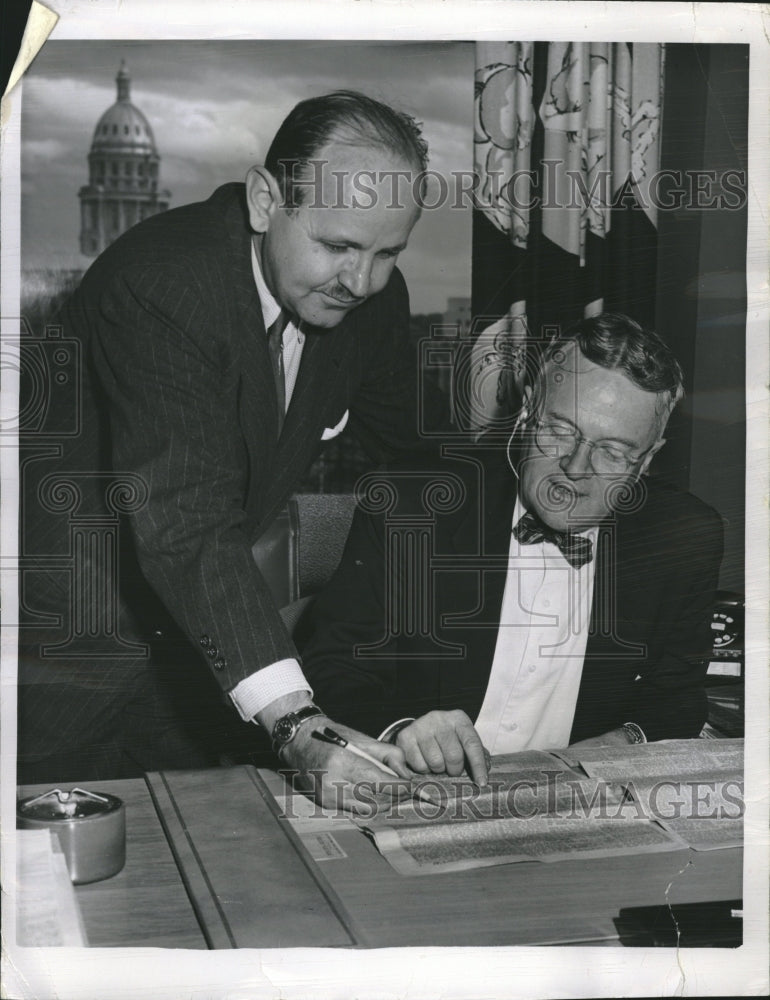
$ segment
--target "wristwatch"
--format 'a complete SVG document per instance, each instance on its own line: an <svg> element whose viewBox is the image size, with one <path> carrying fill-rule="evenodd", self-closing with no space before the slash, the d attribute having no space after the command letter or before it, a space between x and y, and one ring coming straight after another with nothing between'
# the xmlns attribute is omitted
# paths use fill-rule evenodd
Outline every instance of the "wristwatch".
<svg viewBox="0 0 770 1000"><path fill-rule="evenodd" d="M629 743L634 744L640 744L647 743L646 737L642 729L636 723L628 722L621 727L628 737Z"/></svg>
<svg viewBox="0 0 770 1000"><path fill-rule="evenodd" d="M277 754L294 739L301 725L306 721L315 717L324 715L323 711L316 705L310 704L294 712L290 712L281 717L275 722L272 732L272 749Z"/></svg>

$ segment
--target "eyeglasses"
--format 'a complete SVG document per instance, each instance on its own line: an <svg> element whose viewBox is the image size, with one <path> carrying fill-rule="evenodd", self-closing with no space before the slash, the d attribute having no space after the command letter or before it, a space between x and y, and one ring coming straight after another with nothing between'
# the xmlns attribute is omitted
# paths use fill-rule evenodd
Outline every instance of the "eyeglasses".
<svg viewBox="0 0 770 1000"><path fill-rule="evenodd" d="M579 443L585 443L589 448L589 463L594 473L606 475L619 475L626 474L646 456L650 449L637 456L630 455L611 445L598 444L586 438L570 425L553 422L535 424L534 439L537 447L547 457L561 458L573 455Z"/></svg>

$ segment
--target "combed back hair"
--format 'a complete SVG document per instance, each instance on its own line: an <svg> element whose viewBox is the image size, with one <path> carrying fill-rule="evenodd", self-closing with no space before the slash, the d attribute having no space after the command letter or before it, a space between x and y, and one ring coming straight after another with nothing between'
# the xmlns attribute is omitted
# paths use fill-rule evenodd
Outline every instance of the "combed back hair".
<svg viewBox="0 0 770 1000"><path fill-rule="evenodd" d="M581 320L545 347L539 363L536 382L540 382L547 364L555 359L559 352L572 343L576 343L582 353L588 360L601 367L622 372L635 385L641 389L662 395L659 416L664 425L674 407L684 397L683 374L679 363L669 348L655 332L644 328L624 314L607 312Z"/></svg>
<svg viewBox="0 0 770 1000"><path fill-rule="evenodd" d="M277 181L286 208L298 208L307 192L307 184L294 183L319 155L321 149L331 141L350 146L380 149L399 156L418 169L418 175L426 170L428 159L428 147L422 136L421 127L413 117L357 91L341 90L329 94L304 100L295 106L280 126L267 153L265 166Z"/></svg>

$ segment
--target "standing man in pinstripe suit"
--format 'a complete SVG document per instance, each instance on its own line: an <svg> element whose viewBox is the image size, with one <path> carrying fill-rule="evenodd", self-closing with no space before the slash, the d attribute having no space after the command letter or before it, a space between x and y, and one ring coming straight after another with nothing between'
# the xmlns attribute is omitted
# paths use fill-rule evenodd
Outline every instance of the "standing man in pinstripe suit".
<svg viewBox="0 0 770 1000"><path fill-rule="evenodd" d="M407 287L394 264L419 216L420 178L428 152L414 119L357 93L340 92L302 102L289 114L271 145L265 165L251 168L244 185L225 185L208 200L153 217L126 233L93 264L61 319L64 336L79 339L84 359L83 419L76 439L61 443L57 455L23 464L27 544L47 555L70 555L73 517L44 500L53 475L78 492L77 514L115 519L115 490L105 489L105 471L124 484L130 531L119 532L119 570L89 550L75 570L28 573L22 599L29 618L20 649L20 769L24 779L50 780L118 776L149 768L201 766L215 759L224 729L223 702L273 736L273 747L292 767L327 769L331 779L382 778L380 771L344 751L312 740L309 733L323 722L272 597L252 558L252 545L277 514L330 433L348 421L376 463L417 447L417 364L409 343ZM407 775L401 750L355 734L376 758ZM84 602L97 633L114 620L115 627L96 637L83 628L77 601Z"/></svg>

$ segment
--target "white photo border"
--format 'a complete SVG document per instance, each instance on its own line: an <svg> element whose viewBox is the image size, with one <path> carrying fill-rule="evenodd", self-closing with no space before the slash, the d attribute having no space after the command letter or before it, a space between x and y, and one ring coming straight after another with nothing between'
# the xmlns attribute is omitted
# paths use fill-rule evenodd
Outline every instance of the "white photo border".
<svg viewBox="0 0 770 1000"><path fill-rule="evenodd" d="M747 246L747 515L746 712L747 755L746 770L744 945L738 949L548 948L443 949L422 947L368 951L329 949L246 950L231 952L183 952L152 949L22 949L13 946L13 909L4 904L6 934L3 973L6 996L119 1000L220 997L235 1000L266 998L463 998L548 997L766 995L768 987L768 613L768 246L767 207L770 202L768 151L768 94L770 75L769 15L764 5L740 4L546 2L535 0L326 0L230 0L226 3L168 0L163 5L146 0L47 0L60 16L50 39L95 39L291 39L302 24L302 39L463 40L520 39L744 43L750 46L749 174L749 224ZM2 144L2 315L4 351L18 342L19 266L20 132L23 80L4 101ZM15 636L13 626L2 634L2 738L3 774L2 793L4 887L12 887L14 870ZM2 605L7 621L16 621L16 450L5 442L0 454L2 485ZM19 389L12 365L2 370L2 418L11 418Z"/></svg>

